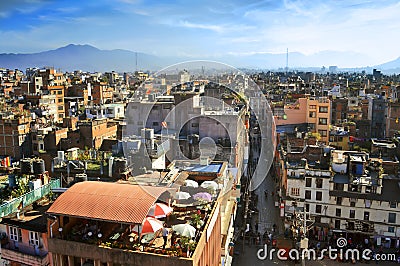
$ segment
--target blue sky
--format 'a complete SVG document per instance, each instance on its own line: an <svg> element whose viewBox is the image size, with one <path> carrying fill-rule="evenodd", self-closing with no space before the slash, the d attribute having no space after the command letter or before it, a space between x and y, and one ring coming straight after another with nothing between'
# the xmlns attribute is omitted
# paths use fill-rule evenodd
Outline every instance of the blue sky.
<svg viewBox="0 0 400 266"><path fill-rule="evenodd" d="M392 60L400 56L400 1L381 0L377 1L345 0L287 0L245 1L241 0L203 1L178 0L174 1L151 1L131 0L109 1L105 0L87 1L63 0L59 1L45 0L12 0L14 1L0 1L0 53L27 53L53 49L72 43L93 45L101 49L125 49L158 55L175 56L186 56L197 58L227 55L246 55L260 53L285 53L287 48L292 51L310 54L328 50L354 52L365 54L373 65Z"/></svg>

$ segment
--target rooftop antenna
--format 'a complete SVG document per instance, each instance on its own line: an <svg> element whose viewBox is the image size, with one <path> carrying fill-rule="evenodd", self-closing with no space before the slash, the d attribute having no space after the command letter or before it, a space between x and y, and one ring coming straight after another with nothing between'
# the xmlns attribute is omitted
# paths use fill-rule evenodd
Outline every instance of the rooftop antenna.
<svg viewBox="0 0 400 266"><path fill-rule="evenodd" d="M288 49L287 47L286 56L286 74L288 71L288 60L289 54L288 53Z"/></svg>
<svg viewBox="0 0 400 266"><path fill-rule="evenodd" d="M136 51L135 54L135 70L137 73L138 69L138 67L137 69L138 65L138 55Z"/></svg>

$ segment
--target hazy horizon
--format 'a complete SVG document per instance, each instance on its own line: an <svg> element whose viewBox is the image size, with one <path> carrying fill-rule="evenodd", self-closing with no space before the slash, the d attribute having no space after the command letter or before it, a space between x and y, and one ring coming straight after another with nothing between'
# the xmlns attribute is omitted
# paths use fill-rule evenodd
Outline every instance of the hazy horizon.
<svg viewBox="0 0 400 266"><path fill-rule="evenodd" d="M121 0L112 2L103 0L92 2L83 1L18 0L0 2L0 38L5 41L0 43L0 53L35 53L59 48L71 43L78 44L88 44L103 50L123 49L161 56L169 56L193 58L215 58L227 56L248 56L268 53L285 54L287 49L307 55L321 54L326 51L344 52L350 56L348 64L339 67L356 67L377 65L396 59L400 56L397 46L400 36L393 34L400 26L400 20L396 18L400 11L400 1L335 1L287 0L245 1L204 1L200 2Z"/></svg>

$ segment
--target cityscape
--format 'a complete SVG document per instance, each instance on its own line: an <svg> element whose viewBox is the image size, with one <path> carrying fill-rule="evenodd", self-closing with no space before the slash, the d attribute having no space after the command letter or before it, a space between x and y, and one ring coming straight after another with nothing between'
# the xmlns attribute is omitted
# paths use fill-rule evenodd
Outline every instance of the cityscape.
<svg viewBox="0 0 400 266"><path fill-rule="evenodd" d="M175 1L160 3L130 0L92 3L22 0L0 4L0 36L4 41L0 48L0 264L16 266L33 265L115 265L239 266L244 265L336 265L369 264L398 265L400 261L400 59L395 43L397 36L377 50L377 37L398 26L397 12L400 8L399 1L383 1L379 4L368 1L314 1L257 1L246 4L226 1L185 4ZM337 40L327 41L325 29L331 33L355 38L351 45ZM338 12L350 17L332 19ZM43 34L53 37L46 42ZM376 15L372 24L370 14Z"/></svg>

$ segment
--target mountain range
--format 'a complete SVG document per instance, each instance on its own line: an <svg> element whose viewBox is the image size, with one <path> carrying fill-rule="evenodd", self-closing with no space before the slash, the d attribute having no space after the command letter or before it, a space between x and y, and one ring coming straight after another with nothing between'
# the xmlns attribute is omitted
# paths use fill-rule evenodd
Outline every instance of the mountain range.
<svg viewBox="0 0 400 266"><path fill-rule="evenodd" d="M19 69L24 70L29 67L52 67L66 71L80 70L93 72L98 71L103 72L107 71L130 72L137 70L157 70L179 62L189 61L197 59L219 61L236 67L256 69L272 69L285 68L287 56L285 53L279 54L266 53L242 54L233 54L202 58L177 57L169 56L156 56L148 54L119 49L111 50L101 50L90 45L81 45L71 44L54 50L43 51L38 53L20 54L4 53L0 54L0 68ZM358 70L376 68L381 70L385 73L400 73L400 57L395 60L376 66L368 66L368 58L361 54L357 53L345 52L325 51L310 55L306 55L295 52L288 53L288 63L290 69L319 69L323 66L327 67L333 65L340 67L346 65L349 70L349 58L355 61L365 64L365 67L351 69Z"/></svg>

